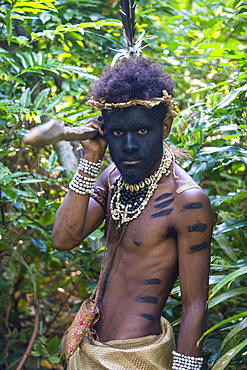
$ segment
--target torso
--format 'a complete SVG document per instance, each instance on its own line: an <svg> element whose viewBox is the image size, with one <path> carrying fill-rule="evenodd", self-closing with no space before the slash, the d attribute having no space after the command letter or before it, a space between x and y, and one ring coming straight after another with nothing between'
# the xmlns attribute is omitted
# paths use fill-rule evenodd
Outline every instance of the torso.
<svg viewBox="0 0 247 370"><path fill-rule="evenodd" d="M178 275L178 253L177 248L175 214L181 210L180 194L176 190L193 179L177 166L176 170L180 180L174 180L173 174L161 179L158 186L148 204L139 217L129 223L126 230L124 224L121 230L116 230L114 220L110 218L109 202L108 198L107 216L108 242L108 257L116 247L116 254L105 275L101 285L99 302L101 314L100 319L95 326L101 341L133 338L161 333L160 318L165 304ZM119 174L116 169L111 176L111 184Z"/></svg>

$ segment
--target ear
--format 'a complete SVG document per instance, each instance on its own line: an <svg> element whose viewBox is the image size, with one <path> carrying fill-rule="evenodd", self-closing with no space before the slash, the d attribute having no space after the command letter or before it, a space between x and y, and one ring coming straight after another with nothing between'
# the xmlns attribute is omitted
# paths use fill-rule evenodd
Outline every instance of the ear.
<svg viewBox="0 0 247 370"><path fill-rule="evenodd" d="M172 116L168 115L168 117L167 115L163 121L162 126L163 124L163 139L166 139L170 133L173 120Z"/></svg>

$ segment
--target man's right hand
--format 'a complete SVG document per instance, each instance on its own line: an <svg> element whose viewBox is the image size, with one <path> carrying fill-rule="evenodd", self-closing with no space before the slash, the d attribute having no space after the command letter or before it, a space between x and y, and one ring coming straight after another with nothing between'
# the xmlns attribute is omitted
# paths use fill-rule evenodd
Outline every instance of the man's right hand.
<svg viewBox="0 0 247 370"><path fill-rule="evenodd" d="M102 160L102 159L104 155L107 144L105 136L104 127L104 123L98 120L94 119L90 119L86 124L85 126L88 127L96 128L99 132L93 139L89 140L82 141L82 143L84 150L84 158L93 162L97 162L98 160Z"/></svg>

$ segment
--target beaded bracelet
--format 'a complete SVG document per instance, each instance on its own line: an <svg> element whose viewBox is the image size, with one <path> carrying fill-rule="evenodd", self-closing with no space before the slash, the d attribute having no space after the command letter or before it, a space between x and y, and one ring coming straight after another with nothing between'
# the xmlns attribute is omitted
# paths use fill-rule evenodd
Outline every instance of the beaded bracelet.
<svg viewBox="0 0 247 370"><path fill-rule="evenodd" d="M96 176L93 178L91 178L83 176L77 172L76 173L73 178L69 185L69 189L80 195L91 194L93 191L96 181Z"/></svg>
<svg viewBox="0 0 247 370"><path fill-rule="evenodd" d="M201 357L196 357L186 356L175 351L172 352L173 356L173 362L172 369L175 370L200 370L203 362L203 358Z"/></svg>
<svg viewBox="0 0 247 370"><path fill-rule="evenodd" d="M94 177L97 175L100 169L101 163L103 161L99 160L98 162L92 162L83 158L81 158L79 163L78 170L79 170Z"/></svg>

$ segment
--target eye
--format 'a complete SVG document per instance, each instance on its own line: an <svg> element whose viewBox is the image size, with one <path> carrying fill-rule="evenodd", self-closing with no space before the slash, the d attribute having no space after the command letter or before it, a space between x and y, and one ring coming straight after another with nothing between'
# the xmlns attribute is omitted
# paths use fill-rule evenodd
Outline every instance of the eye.
<svg viewBox="0 0 247 370"><path fill-rule="evenodd" d="M121 136L123 133L123 131L119 130L115 130L113 133L114 136Z"/></svg>
<svg viewBox="0 0 247 370"><path fill-rule="evenodd" d="M140 129L136 132L139 134L143 135L147 134L148 130L143 128L144 129Z"/></svg>

